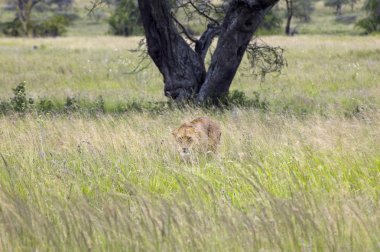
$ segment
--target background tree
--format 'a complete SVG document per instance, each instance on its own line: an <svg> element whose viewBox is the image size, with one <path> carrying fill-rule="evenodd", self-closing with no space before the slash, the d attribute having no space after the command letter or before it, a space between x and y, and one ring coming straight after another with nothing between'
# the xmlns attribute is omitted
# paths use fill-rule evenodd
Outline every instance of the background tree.
<svg viewBox="0 0 380 252"><path fill-rule="evenodd" d="M15 5L17 10L16 17L15 21L17 22L18 21L21 25L21 30L24 36L32 36L32 31L31 16L33 8L42 0L15 0Z"/></svg>
<svg viewBox="0 0 380 252"><path fill-rule="evenodd" d="M288 35L294 35L295 31L296 30L291 28L291 23L293 19L293 17L298 17L301 21L305 22L309 22L311 18L310 16L312 12L314 9L312 0L285 0L286 6L286 20L287 20L285 28L285 34Z"/></svg>
<svg viewBox="0 0 380 252"><path fill-rule="evenodd" d="M253 36L268 11L276 4L279 0L233 0L226 4L215 4L209 0L180 0L170 3L164 0L138 0L139 6L146 37L148 52L163 76L165 85L164 91L166 96L176 100L183 100L194 99L198 102L204 102L210 100L215 102L228 93L232 81ZM180 10L192 19L196 16L207 24L205 31L198 39L188 33L183 22L175 14ZM219 38L215 50L212 55L210 65L206 68L205 59L213 40L218 36Z"/></svg>
<svg viewBox="0 0 380 252"><path fill-rule="evenodd" d="M69 15L64 15L63 13L57 14L55 9L52 9L47 6L55 4L59 5L55 1L35 0L15 0L14 5L16 10L15 17L11 22L6 22L3 31L3 33L10 36L25 36L32 37L59 36L66 32L66 28L70 23L74 17L70 17ZM31 15L37 11L41 12L49 11L50 13L46 15ZM67 4L69 0L65 0Z"/></svg>
<svg viewBox="0 0 380 252"><path fill-rule="evenodd" d="M365 33L370 33L378 31L380 31L380 1L378 0L367 0L365 3L364 8L366 11L368 15L369 16L361 20L356 25L362 28L367 32Z"/></svg>
<svg viewBox="0 0 380 252"><path fill-rule="evenodd" d="M303 22L310 22L311 18L311 14L314 10L314 4L313 0L296 0L296 2L294 6L294 15L295 17L300 19Z"/></svg>
<svg viewBox="0 0 380 252"><path fill-rule="evenodd" d="M326 0L325 2L325 6L331 7L335 8L335 14L338 16L342 15L342 9L343 5L351 3L348 1L350 0Z"/></svg>
<svg viewBox="0 0 380 252"><path fill-rule="evenodd" d="M59 11L67 10L71 5L72 7L74 0L49 0L48 3L51 4L56 4L58 8L58 12Z"/></svg>
<svg viewBox="0 0 380 252"><path fill-rule="evenodd" d="M127 36L131 35L142 34L143 32L140 15L139 10L137 4L135 0L120 0L116 2L116 6L114 12L109 19L108 22L110 26L110 32L115 35L120 35Z"/></svg>
<svg viewBox="0 0 380 252"><path fill-rule="evenodd" d="M287 35L291 35L291 22L293 18L294 4L294 0L285 0L286 4L286 11L287 19L285 29L285 34Z"/></svg>
<svg viewBox="0 0 380 252"><path fill-rule="evenodd" d="M349 3L351 8L351 12L353 12L356 4L358 3L358 0L350 0Z"/></svg>
<svg viewBox="0 0 380 252"><path fill-rule="evenodd" d="M258 32L260 35L263 34L277 34L281 31L282 27L283 20L282 16L279 12L272 9L266 14L259 28Z"/></svg>

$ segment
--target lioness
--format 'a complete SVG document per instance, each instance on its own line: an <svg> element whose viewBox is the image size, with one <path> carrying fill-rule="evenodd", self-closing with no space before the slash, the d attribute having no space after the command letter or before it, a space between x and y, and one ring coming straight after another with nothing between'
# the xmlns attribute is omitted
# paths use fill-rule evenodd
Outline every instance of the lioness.
<svg viewBox="0 0 380 252"><path fill-rule="evenodd" d="M194 149L206 153L211 152L215 153L220 142L221 133L219 125L206 117L200 117L188 123L184 123L177 129L172 132L178 144L181 157L185 158L189 157L193 150Z"/></svg>

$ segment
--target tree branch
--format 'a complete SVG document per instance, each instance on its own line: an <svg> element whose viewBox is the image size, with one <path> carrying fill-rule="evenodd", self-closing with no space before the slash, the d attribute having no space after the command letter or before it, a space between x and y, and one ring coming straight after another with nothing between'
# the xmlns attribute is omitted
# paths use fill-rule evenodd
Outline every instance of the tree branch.
<svg viewBox="0 0 380 252"><path fill-rule="evenodd" d="M190 35L187 31L185 27L177 20L173 13L171 13L171 16L172 18L175 22L181 29L183 33L188 39L194 43L197 43L197 40Z"/></svg>
<svg viewBox="0 0 380 252"><path fill-rule="evenodd" d="M219 35L221 30L220 26L209 24L206 31L204 32L200 38L196 43L195 50L196 53L201 56L203 63L204 61L208 50L214 38Z"/></svg>

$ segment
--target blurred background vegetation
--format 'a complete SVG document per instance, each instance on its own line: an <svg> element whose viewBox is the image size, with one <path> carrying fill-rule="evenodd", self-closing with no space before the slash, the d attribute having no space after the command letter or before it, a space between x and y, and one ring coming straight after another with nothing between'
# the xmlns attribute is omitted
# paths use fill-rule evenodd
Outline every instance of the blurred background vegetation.
<svg viewBox="0 0 380 252"><path fill-rule="evenodd" d="M136 0L108 0L100 2L94 2L83 0L0 0L0 24L1 36L32 36L37 37L66 35L67 36L93 36L109 34L127 36L143 34ZM260 30L259 34L284 34L288 19L291 14L290 35L301 34L342 34L357 35L378 32L380 28L380 5L378 0L281 0L265 18ZM190 20L189 31L195 34L200 34L205 28L203 22L198 20Z"/></svg>

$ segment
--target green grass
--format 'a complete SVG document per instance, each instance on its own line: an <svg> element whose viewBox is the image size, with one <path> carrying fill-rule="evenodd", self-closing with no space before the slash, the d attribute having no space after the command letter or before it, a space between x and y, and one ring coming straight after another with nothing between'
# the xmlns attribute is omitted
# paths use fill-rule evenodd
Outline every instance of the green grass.
<svg viewBox="0 0 380 252"><path fill-rule="evenodd" d="M143 71L136 74L129 74L136 66L139 59L138 54L128 51L135 48L140 38L97 37L96 40L84 37L71 37L69 38L43 39L0 39L0 61L8 63L3 65L0 80L1 86L0 99L7 100L12 94L12 89L19 83L25 81L28 94L35 99L45 97L63 102L67 96L76 96L92 100L102 95L107 106L114 107L121 102L130 101L164 101L162 78L153 64ZM267 44L284 47L288 66L280 75L267 76L264 81L250 75L245 61L232 85L232 89L242 90L250 97L255 91L268 101L270 110L274 112L288 112L300 114L351 114L358 106L370 111L380 106L379 84L380 74L377 70L380 64L380 37L314 36L285 37L276 36L262 38Z"/></svg>
<svg viewBox="0 0 380 252"><path fill-rule="evenodd" d="M135 68L138 56L128 50L135 48L140 38L118 38L99 35L96 39L84 36L44 39L0 38L0 100L9 102L14 88L22 81L26 82L27 97L51 100L63 109L66 97L77 97L82 108L75 112L39 114L34 109L25 114L12 113L0 116L0 251L124 251L133 250L226 251L380 251L380 72L380 37L310 35L293 37L271 36L262 39L271 45L284 47L288 65L281 75L268 76L263 80L252 77L244 61L231 89L244 91L250 100L258 93L268 107L267 111L235 106L226 110L209 110L191 107L163 109L153 112L153 107L164 102L162 78L153 65L134 75L127 73ZM179 158L171 131L183 122L205 114L221 124L222 140L218 155L214 157L198 156L193 163L184 163ZM87 113L100 95L104 98L106 113ZM146 105L148 109L119 109L128 104L132 107ZM85 24L81 23L72 35L80 35Z"/></svg>
<svg viewBox="0 0 380 252"><path fill-rule="evenodd" d="M258 113L252 110L238 110L217 114L207 114L221 123L223 135L219 156L212 158L201 157L190 165L179 160L170 131L185 118L193 118L205 113L192 109L154 115L134 113L127 116L102 116L97 118L81 116L4 117L0 119L1 152L0 177L0 250L101 250L211 250L332 251L377 251L379 247L380 221L379 203L380 177L379 134L380 118L378 114L361 119L323 119L319 117L301 120L286 116Z"/></svg>

